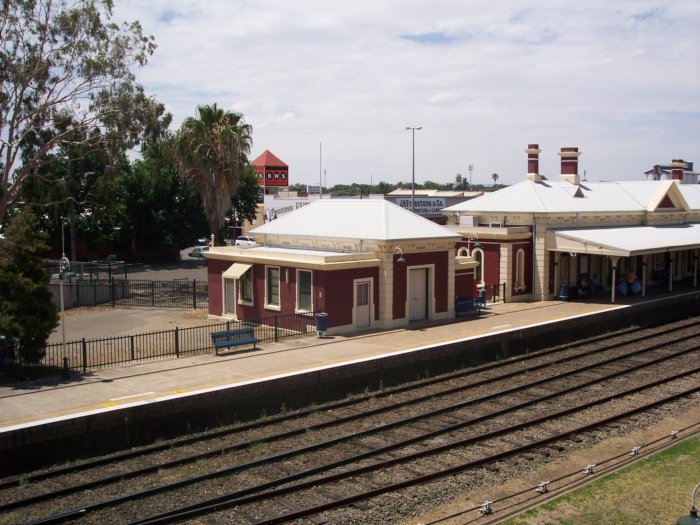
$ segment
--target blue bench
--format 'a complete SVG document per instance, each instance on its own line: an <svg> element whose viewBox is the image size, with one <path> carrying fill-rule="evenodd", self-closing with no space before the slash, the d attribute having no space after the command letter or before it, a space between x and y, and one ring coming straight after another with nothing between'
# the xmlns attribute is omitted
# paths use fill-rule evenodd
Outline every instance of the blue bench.
<svg viewBox="0 0 700 525"><path fill-rule="evenodd" d="M244 327L237 329L211 333L211 340L218 356L219 349L251 344L252 344L254 350L259 339L255 335L253 327Z"/></svg>
<svg viewBox="0 0 700 525"><path fill-rule="evenodd" d="M464 312L468 312L475 311L479 312L486 306L484 301L480 301L477 299L456 299L455 302L455 308L454 306L456 316Z"/></svg>

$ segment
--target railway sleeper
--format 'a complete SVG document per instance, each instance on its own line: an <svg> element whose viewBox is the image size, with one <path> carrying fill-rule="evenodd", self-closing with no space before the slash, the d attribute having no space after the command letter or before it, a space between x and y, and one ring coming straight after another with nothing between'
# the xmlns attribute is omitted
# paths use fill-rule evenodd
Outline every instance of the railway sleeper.
<svg viewBox="0 0 700 525"><path fill-rule="evenodd" d="M301 506L292 501L285 498L276 498L277 502L284 507L294 512L302 511L304 507ZM306 518L308 520L317 525L325 525L328 521L328 520L319 515L314 515Z"/></svg>

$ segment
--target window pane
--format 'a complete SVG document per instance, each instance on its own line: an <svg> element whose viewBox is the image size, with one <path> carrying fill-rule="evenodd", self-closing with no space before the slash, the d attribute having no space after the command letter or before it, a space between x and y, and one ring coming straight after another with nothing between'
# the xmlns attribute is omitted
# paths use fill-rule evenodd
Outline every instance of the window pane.
<svg viewBox="0 0 700 525"><path fill-rule="evenodd" d="M243 274L239 282L240 288L240 300L246 302L252 302L253 299L252 294L252 270L249 270Z"/></svg>
<svg viewBox="0 0 700 525"><path fill-rule="evenodd" d="M279 297L279 268L273 268L271 267L267 269L267 304L279 306L280 302Z"/></svg>
<svg viewBox="0 0 700 525"><path fill-rule="evenodd" d="M300 310L311 311L312 309L311 283L312 279L312 275L310 271L304 271L300 270L298 273L298 303L297 308Z"/></svg>
<svg viewBox="0 0 700 525"><path fill-rule="evenodd" d="M224 292L225 296L225 313L229 313L231 314L235 313L235 280L231 279L224 279L225 288Z"/></svg>
<svg viewBox="0 0 700 525"><path fill-rule="evenodd" d="M369 304L369 283L360 283L357 288L357 306L364 306Z"/></svg>

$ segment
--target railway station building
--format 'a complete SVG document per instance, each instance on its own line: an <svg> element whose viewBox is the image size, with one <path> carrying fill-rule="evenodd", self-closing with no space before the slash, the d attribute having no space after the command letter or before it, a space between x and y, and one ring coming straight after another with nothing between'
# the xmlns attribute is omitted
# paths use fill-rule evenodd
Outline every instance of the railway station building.
<svg viewBox="0 0 700 525"><path fill-rule="evenodd" d="M225 246L211 248L207 254L208 266L209 315L240 320L258 320L275 315L321 312L328 313L328 333L341 333L373 328L387 329L404 326L418 319L448 319L454 316L453 302L456 293L471 297L475 292L475 262L464 256L456 257L455 246L460 239L458 234L383 199L321 199L252 230L258 246L247 247ZM455 291L455 274L461 290Z"/></svg>
<svg viewBox="0 0 700 525"><path fill-rule="evenodd" d="M684 281L697 286L700 239L700 185L688 183L688 163L678 159L672 162L671 178L664 180L613 182L591 182L581 179L578 173L578 159L581 154L576 147L560 148L561 172L557 180L550 180L539 173L539 146L531 143L527 150L527 176L520 182L500 190L444 209L449 228L462 237L456 249L468 251L478 262L477 281L487 292L489 298L499 297L506 301L551 299L557 297L567 299L592 293L608 295L613 303L620 294L646 294L648 286L671 291L675 282Z"/></svg>

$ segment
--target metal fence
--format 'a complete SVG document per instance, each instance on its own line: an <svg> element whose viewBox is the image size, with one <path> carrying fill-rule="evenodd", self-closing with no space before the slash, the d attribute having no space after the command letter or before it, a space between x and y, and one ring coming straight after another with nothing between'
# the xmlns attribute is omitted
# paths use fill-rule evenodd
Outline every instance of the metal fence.
<svg viewBox="0 0 700 525"><path fill-rule="evenodd" d="M190 328L181 328L115 337L91 339L83 339L47 345L45 355L40 363L30 365L18 363L12 365L12 370L6 369L7 375L31 377L67 374L70 370L83 372L112 366L158 359L177 357L214 352L210 333L252 326L260 343L275 342L295 338L305 337L315 333L315 324L314 313L303 314L277 315L254 321L226 321Z"/></svg>
<svg viewBox="0 0 700 525"><path fill-rule="evenodd" d="M98 280L67 278L63 281L65 309L82 306L108 305L125 308L134 307L140 308L149 307L155 307L163 309L195 309L208 307L208 285L206 281L199 280L179 279L164 281L140 279L116 279L112 277L108 280ZM59 296L57 288L61 285L53 281L50 285L56 302Z"/></svg>

